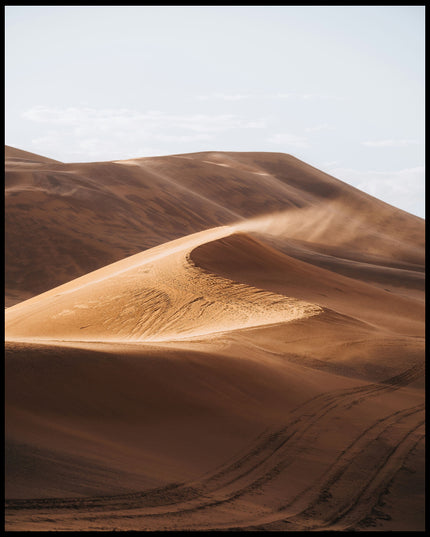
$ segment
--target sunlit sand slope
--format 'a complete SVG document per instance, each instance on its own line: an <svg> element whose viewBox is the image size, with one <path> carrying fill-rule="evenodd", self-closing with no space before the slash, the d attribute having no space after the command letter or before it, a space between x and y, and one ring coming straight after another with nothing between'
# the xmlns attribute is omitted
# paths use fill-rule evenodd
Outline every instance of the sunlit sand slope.
<svg viewBox="0 0 430 537"><path fill-rule="evenodd" d="M9 338L24 338L102 341L156 341L201 335L287 321L317 314L323 309L299 299L263 290L251 285L247 285L203 270L193 262L193 250L197 244L233 233L230 228L218 228L164 245L104 268L8 309L6 313L7 334ZM266 252L265 247L244 236L240 236L249 257L260 256L264 269ZM227 264L236 262L227 248L221 255ZM270 255L272 249L267 249L268 265L273 265Z"/></svg>

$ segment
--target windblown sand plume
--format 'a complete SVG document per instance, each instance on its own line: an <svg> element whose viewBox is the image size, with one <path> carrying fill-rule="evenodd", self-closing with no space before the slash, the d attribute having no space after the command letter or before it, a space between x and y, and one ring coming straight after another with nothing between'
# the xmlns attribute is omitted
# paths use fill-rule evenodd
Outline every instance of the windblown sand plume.
<svg viewBox="0 0 430 537"><path fill-rule="evenodd" d="M6 368L6 530L370 530L424 530L424 221L376 199L286 154L209 152L96 163L66 164L6 146Z"/></svg>

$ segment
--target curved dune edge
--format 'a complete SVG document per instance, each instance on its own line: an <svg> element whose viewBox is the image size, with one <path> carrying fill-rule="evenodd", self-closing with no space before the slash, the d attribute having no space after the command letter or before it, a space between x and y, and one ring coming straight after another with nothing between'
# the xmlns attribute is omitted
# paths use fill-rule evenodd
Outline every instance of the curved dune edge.
<svg viewBox="0 0 430 537"><path fill-rule="evenodd" d="M422 320L423 316L423 304L414 300L413 296L391 293L389 289L378 288L368 283L326 269L286 254L265 243L264 238L257 238L251 233L243 232L243 226L238 224L236 232L201 244L192 250L190 257L194 264L209 273L214 273L222 277L286 296L294 296L309 303L317 305L325 310L332 310L341 315L353 318L385 331L417 336L423 336Z"/></svg>
<svg viewBox="0 0 430 537"><path fill-rule="evenodd" d="M266 261L255 258L253 239L243 234L236 235L233 227L222 227L195 234L184 239L180 239L105 267L15 306L6 311L6 338L12 340L20 339L142 342L176 340L234 330L287 322L319 314L323 309L315 304L235 281L204 270L193 262L193 251L201 245L207 245L221 238L239 236L247 249L248 263L254 264L256 270L264 270ZM227 264L237 262L226 249L223 262ZM270 249L267 249L270 263L277 262L269 256Z"/></svg>

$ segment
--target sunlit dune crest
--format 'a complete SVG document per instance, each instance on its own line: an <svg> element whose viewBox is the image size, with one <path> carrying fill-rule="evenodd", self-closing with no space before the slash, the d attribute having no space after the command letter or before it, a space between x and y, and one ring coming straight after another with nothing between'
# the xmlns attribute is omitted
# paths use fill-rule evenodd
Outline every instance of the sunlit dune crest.
<svg viewBox="0 0 430 537"><path fill-rule="evenodd" d="M22 338L103 341L162 341L168 339L177 339L289 321L319 313L322 309L316 305L230 280L203 270L193 260L193 248L203 243L210 248L213 239L233 232L229 227L202 232L177 246L174 241L158 248L158 255L151 250L117 263L47 292L40 296L10 308L6 313L9 337ZM252 257L254 253L244 235L243 244L248 247L247 255ZM228 256L224 262L229 263Z"/></svg>

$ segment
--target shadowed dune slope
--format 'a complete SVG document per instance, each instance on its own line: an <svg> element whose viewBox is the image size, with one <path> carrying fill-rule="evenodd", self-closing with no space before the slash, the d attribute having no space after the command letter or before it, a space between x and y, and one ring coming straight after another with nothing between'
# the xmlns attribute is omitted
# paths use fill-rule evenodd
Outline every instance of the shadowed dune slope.
<svg viewBox="0 0 430 537"><path fill-rule="evenodd" d="M190 257L196 265L210 272L263 289L300 298L385 329L403 332L412 335L423 335L423 325L424 305L422 301L386 290L330 271L312 264L304 262L281 253L246 234L239 233L202 244L191 251Z"/></svg>
<svg viewBox="0 0 430 537"><path fill-rule="evenodd" d="M62 163L6 146L5 180L6 184L5 216L6 246L5 277L7 305L13 304L116 261L163 243L198 231L247 219L281 213L292 219L286 228L276 230L274 235L352 249L360 256L388 249L387 256L410 265L423 264L423 221L375 199L291 156L279 153L255 153L211 152L96 163ZM307 208L305 219L299 216Z"/></svg>
<svg viewBox="0 0 430 537"><path fill-rule="evenodd" d="M287 411L329 386L335 389L346 385L342 378L312 370L303 380L299 365L277 359L267 360L263 352L253 351L245 361L221 351L204 351L145 345L135 346L114 345L90 348L57 346L9 342L6 349L7 458L6 491L7 498L36 498L90 496L138 491L194 479L230 459L236 452L244 449L265 429L281 423Z"/></svg>

